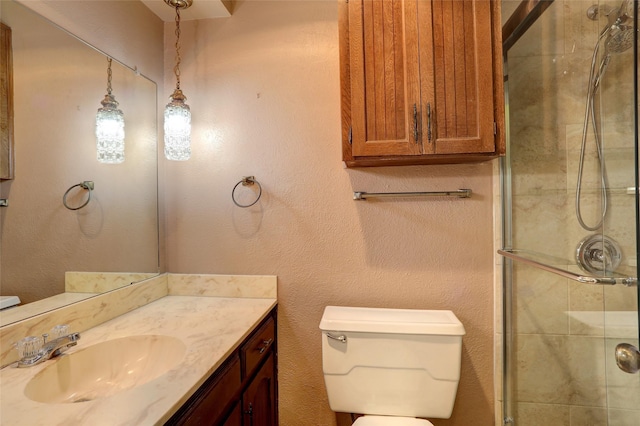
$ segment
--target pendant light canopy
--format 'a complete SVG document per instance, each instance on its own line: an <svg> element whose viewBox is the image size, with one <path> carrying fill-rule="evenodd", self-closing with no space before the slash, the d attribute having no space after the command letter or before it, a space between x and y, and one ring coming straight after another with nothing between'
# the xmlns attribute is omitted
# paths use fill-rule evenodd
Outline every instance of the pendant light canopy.
<svg viewBox="0 0 640 426"><path fill-rule="evenodd" d="M96 117L96 134L97 160L102 163L113 164L123 163L125 158L124 145L124 140L125 136L124 127L124 119L123 112L118 107L118 103L112 93L111 81L112 79L112 73L111 69L112 59L108 57L107 86L107 93L101 103L103 108L99 108Z"/></svg>
<svg viewBox="0 0 640 426"><path fill-rule="evenodd" d="M184 161L190 159L191 149L190 143L191 135L191 114L189 106L185 103L186 97L180 89L180 10L185 9L191 6L193 0L164 0L168 5L175 8L176 12L176 28L175 32L176 36L176 41L175 45L176 53L176 63L174 68L174 72L176 79L176 87L170 98L170 102L166 105L164 115L164 147L165 157L170 160Z"/></svg>

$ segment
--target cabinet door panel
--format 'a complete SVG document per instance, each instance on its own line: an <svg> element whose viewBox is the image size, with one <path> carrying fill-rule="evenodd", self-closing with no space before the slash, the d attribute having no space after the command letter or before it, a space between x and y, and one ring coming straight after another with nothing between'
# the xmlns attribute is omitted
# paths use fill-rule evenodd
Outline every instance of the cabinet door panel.
<svg viewBox="0 0 640 426"><path fill-rule="evenodd" d="M350 52L353 154L357 156L398 155L416 155L421 153L421 149L418 116L414 116L414 111L419 114L420 102L420 91L417 20L417 4L415 0L354 0L349 3L349 46Z"/></svg>
<svg viewBox="0 0 640 426"><path fill-rule="evenodd" d="M243 394L243 422L244 426L276 426L277 422L275 397L276 382L274 357L271 353L264 364Z"/></svg>
<svg viewBox="0 0 640 426"><path fill-rule="evenodd" d="M242 414L241 407L240 403L237 403L235 407L224 421L223 426L243 426L242 421Z"/></svg>
<svg viewBox="0 0 640 426"><path fill-rule="evenodd" d="M438 154L473 153L493 152L495 148L494 133L494 100L492 64L491 11L490 0L432 0L433 32L434 91L435 97L432 126L435 137L434 145L431 152Z"/></svg>
<svg viewBox="0 0 640 426"><path fill-rule="evenodd" d="M183 416L178 419L171 419L168 424L190 425L199 426L223 424L221 418L226 408L230 406L241 385L240 361L237 356L229 361L218 371L197 391L195 400L190 402L190 407ZM228 423L229 426L235 423Z"/></svg>

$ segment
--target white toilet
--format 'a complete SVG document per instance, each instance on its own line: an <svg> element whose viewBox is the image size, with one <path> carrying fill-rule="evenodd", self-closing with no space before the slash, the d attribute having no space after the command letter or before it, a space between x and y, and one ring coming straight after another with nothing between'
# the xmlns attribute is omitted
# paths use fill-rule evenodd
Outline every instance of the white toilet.
<svg viewBox="0 0 640 426"><path fill-rule="evenodd" d="M365 414L354 422L354 426L427 426L433 423L416 417L449 418L452 412L460 376L462 337L465 333L463 325L451 311L389 309L326 306L321 322L324 377L331 409L336 412Z"/></svg>

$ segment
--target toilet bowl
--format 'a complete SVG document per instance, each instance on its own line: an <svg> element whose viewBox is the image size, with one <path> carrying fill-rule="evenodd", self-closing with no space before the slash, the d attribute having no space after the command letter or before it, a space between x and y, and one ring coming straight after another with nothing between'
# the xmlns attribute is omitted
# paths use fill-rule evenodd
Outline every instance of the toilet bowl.
<svg viewBox="0 0 640 426"><path fill-rule="evenodd" d="M463 325L451 311L370 308L327 306L321 319L323 370L329 403L332 411L363 414L353 425L360 426L430 426L430 422L419 418L449 418L452 412L460 376L462 337L465 333Z"/></svg>
<svg viewBox="0 0 640 426"><path fill-rule="evenodd" d="M364 416L357 419L353 424L353 426L433 426L433 423L426 420L408 417L382 416Z"/></svg>

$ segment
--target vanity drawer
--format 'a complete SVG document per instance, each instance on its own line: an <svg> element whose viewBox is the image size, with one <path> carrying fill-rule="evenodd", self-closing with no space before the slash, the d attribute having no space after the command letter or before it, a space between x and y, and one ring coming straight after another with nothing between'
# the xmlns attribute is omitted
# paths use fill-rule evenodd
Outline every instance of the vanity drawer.
<svg viewBox="0 0 640 426"><path fill-rule="evenodd" d="M259 330L242 346L240 352L242 367L243 379L251 375L255 369L271 352L271 348L275 343L275 326L273 318L269 317Z"/></svg>

